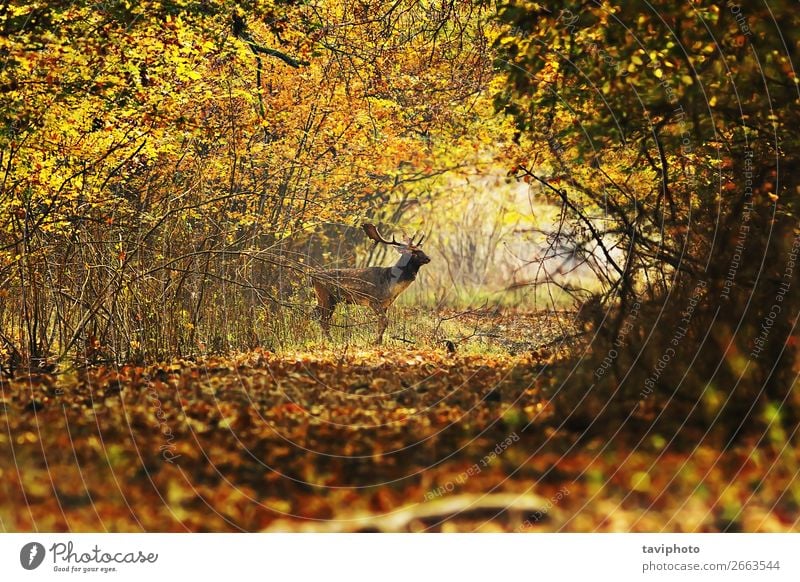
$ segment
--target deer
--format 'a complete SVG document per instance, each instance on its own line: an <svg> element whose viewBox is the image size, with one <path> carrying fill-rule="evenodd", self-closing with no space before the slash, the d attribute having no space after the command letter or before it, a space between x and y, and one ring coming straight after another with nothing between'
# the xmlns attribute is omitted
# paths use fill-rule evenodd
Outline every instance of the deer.
<svg viewBox="0 0 800 582"><path fill-rule="evenodd" d="M375 247L379 244L395 247L400 254L399 260L391 267L378 267L331 269L322 269L310 275L317 301L314 311L326 338L330 339L331 320L337 304L342 303L368 307L378 316L378 333L374 344L381 345L388 322L388 309L401 293L415 280L420 268L432 260L419 248L425 237L423 233L416 242L412 237L405 242L397 242L393 235L391 240L386 240L378 231L374 224L367 223L361 225L368 238L375 242Z"/></svg>

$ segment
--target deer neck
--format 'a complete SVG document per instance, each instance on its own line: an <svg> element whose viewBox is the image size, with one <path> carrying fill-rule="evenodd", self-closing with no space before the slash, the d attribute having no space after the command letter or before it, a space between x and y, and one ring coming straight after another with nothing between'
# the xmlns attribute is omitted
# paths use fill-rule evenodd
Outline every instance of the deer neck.
<svg viewBox="0 0 800 582"><path fill-rule="evenodd" d="M414 281L421 266L421 265L414 261L411 261L411 256L402 255L396 264L391 269L391 274L399 282L409 282Z"/></svg>

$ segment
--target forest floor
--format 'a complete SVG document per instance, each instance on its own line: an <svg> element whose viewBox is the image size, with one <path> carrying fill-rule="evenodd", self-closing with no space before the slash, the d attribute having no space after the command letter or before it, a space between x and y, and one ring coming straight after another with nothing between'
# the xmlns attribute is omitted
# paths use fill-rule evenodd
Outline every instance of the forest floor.
<svg viewBox="0 0 800 582"><path fill-rule="evenodd" d="M721 451L698 440L682 447L656 434L646 436L577 431L564 422L570 412L557 404L558 381L577 343L560 341L561 325L530 342L537 317L521 318L516 313L513 322L491 321L495 333L472 338L492 345L449 352L446 346L421 349L396 342L383 348L329 347L277 354L266 350L145 366L95 367L52 374L36 374L0 380L0 531L457 531L786 531L796 528L800 495L795 483L800 462L796 453L764 443L744 443Z"/></svg>

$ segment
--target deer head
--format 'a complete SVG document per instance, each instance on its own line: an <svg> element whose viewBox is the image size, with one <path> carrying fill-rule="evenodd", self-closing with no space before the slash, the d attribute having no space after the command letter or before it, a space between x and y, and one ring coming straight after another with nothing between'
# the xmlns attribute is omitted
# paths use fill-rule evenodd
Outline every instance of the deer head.
<svg viewBox="0 0 800 582"><path fill-rule="evenodd" d="M418 240L414 241L414 237L410 237L404 242L397 242L393 235L391 240L386 240L378 231L376 226L370 223L366 223L361 226L368 237L376 243L394 246L403 257L400 262L409 263L419 266L426 264L430 262L430 258L424 253L420 247L425 238L424 232L419 236Z"/></svg>

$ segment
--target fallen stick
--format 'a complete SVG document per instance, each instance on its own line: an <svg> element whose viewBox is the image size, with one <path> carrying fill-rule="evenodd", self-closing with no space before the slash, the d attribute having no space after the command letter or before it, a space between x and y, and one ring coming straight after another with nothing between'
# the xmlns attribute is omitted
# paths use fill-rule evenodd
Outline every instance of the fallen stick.
<svg viewBox="0 0 800 582"><path fill-rule="evenodd" d="M278 519L262 532L318 532L339 533L360 531L397 532L409 531L409 527L414 521L434 519L441 522L461 516L466 518L470 513L491 511L518 514L520 525L525 513L541 512L555 518L558 511L547 499L534 494L497 493L482 495L462 494L402 507L395 511L383 515L368 514L340 515L330 520L322 521Z"/></svg>

